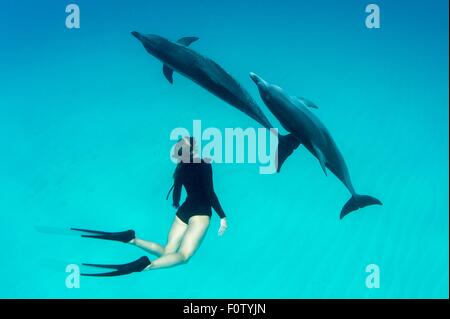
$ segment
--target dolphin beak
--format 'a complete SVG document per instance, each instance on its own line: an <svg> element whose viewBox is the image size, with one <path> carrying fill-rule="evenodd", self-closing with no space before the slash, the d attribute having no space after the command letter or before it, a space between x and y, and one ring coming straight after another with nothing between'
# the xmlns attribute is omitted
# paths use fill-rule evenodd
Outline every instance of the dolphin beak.
<svg viewBox="0 0 450 319"><path fill-rule="evenodd" d="M257 86L261 81L262 80L259 76L252 72L249 73L250 77Z"/></svg>
<svg viewBox="0 0 450 319"><path fill-rule="evenodd" d="M132 31L131 34L139 40L140 40L140 42L142 37L140 33L136 31Z"/></svg>

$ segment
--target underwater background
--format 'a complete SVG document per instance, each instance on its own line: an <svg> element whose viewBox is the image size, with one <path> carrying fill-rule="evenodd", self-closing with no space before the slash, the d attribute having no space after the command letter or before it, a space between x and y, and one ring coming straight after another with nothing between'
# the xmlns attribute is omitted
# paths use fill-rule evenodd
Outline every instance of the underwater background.
<svg viewBox="0 0 450 319"><path fill-rule="evenodd" d="M76 0L81 12L81 28L69 30L65 25L67 1L23 1L3 0L0 5L0 205L0 298L449 298L448 44L448 1L376 1L381 10L381 29L365 28L365 7L370 1L345 0L291 1L98 1ZM313 111L327 127L345 157L356 191L378 197L385 205L367 207L339 220L339 213L350 194L334 175L324 175L317 160L302 146L285 163L280 174L260 176L257 164L214 164L215 189L228 217L229 229L223 237L217 237L219 220L216 214L200 248L188 265L112 278L81 278L80 289L66 289L66 265L83 263L126 263L146 254L138 248L115 242L83 239L66 231L70 226L111 231L135 229L139 237L164 244L175 212L165 195L171 185L174 165L169 158L171 130L176 127L192 128L192 120L201 118L203 127L260 127L255 121L175 72L173 86L163 76L161 63L147 53L129 31L134 31L159 34L173 40L187 35L201 38L190 47L216 61L247 89L274 125L280 125L262 102L248 75L251 71L284 88L289 94L307 97L320 107ZM365 283L369 263L380 267L380 289L368 289Z"/></svg>

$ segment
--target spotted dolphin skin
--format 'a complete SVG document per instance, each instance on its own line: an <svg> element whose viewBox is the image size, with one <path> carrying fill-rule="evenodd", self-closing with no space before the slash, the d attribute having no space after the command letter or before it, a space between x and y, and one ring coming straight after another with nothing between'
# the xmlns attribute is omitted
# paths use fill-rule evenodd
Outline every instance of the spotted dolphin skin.
<svg viewBox="0 0 450 319"><path fill-rule="evenodd" d="M198 37L185 37L173 42L163 37L157 35L149 34L144 35L138 32L134 31L130 33L139 40L143 45L147 52L159 60L163 63L163 74L170 83L173 83L173 72L175 71L190 79L211 93L238 109L252 118L269 130L273 127L257 104L246 90L228 73L217 63L193 50L188 47L191 43L197 41ZM291 134L286 135L278 135L278 143L277 156L278 158L277 167L278 172L286 158L299 146L299 141Z"/></svg>
<svg viewBox="0 0 450 319"><path fill-rule="evenodd" d="M250 77L257 86L261 97L263 101L285 129L292 134L318 159L323 170L327 175L327 168L347 187L352 196L342 208L340 216L341 219L351 212L369 205L383 205L378 199L367 195L360 195L355 192L346 163L335 142L326 128L320 120L309 109L318 107L315 104L304 98L290 96L278 86L269 83L254 73L250 73Z"/></svg>

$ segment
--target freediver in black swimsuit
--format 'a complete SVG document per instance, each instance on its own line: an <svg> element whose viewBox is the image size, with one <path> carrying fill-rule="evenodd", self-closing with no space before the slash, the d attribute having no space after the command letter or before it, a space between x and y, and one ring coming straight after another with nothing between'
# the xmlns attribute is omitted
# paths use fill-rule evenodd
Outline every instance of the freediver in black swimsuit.
<svg viewBox="0 0 450 319"><path fill-rule="evenodd" d="M137 238L133 229L121 232L105 232L75 228L71 229L84 232L83 237L118 241L134 245L160 257L151 262L146 255L130 263L117 265L87 264L82 265L104 268L115 269L111 272L80 274L86 276L118 276L148 270L170 267L185 263L189 260L198 248L209 226L213 208L220 217L220 226L218 234L222 236L228 226L226 217L213 187L212 167L209 162L195 156L195 140L191 137L184 137L177 145L175 152L179 161L174 174L173 197L173 206L178 209L168 236L167 244L163 246L156 243ZM182 186L186 188L187 196L185 202L179 207Z"/></svg>
<svg viewBox="0 0 450 319"><path fill-rule="evenodd" d="M226 217L215 192L213 188L212 172L212 168L210 163L201 160L201 163L180 163L176 170L173 195L173 206L178 209L176 216L187 225L192 216L207 216L211 217L213 208L221 219ZM186 189L187 197L184 203L179 207L182 185Z"/></svg>

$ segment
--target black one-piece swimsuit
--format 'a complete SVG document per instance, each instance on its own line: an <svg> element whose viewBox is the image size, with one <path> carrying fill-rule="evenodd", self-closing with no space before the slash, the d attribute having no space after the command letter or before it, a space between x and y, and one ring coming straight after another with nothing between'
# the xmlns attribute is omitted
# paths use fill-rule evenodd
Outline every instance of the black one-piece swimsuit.
<svg viewBox="0 0 450 319"><path fill-rule="evenodd" d="M173 203L175 207L178 207L180 199L182 186L184 186L187 193L187 197L185 201L178 209L176 214L184 223L188 224L190 217L197 215L206 215L211 217L212 213L211 207L216 211L220 218L224 218L225 214L220 204L213 187L212 170L211 164L202 160L200 163L182 163L177 172L174 183L173 196Z"/></svg>

